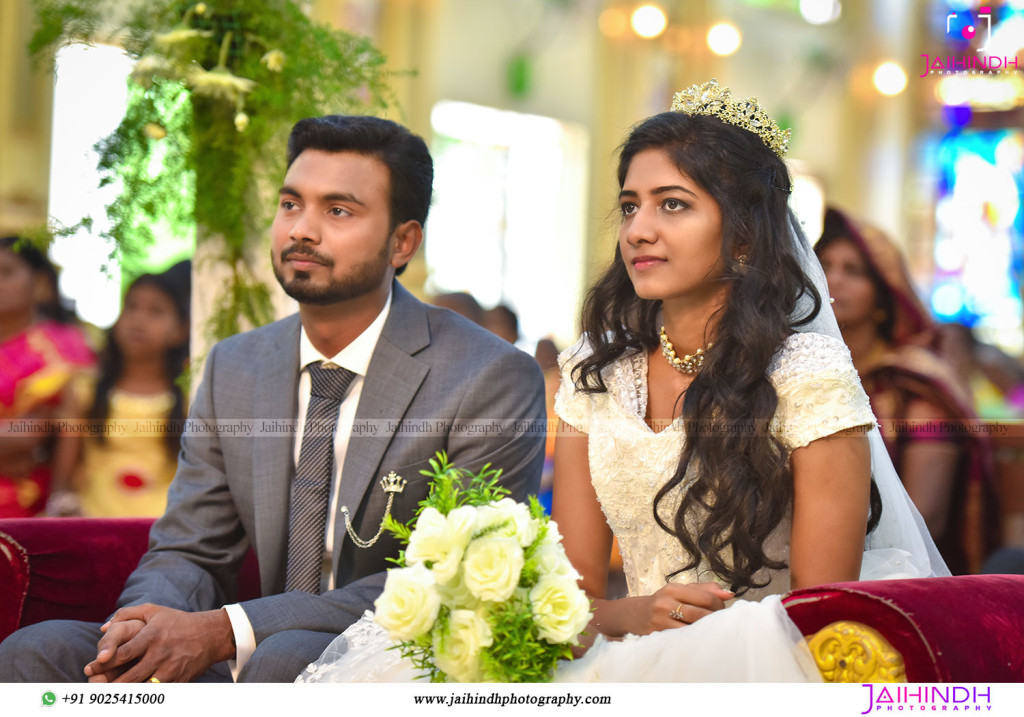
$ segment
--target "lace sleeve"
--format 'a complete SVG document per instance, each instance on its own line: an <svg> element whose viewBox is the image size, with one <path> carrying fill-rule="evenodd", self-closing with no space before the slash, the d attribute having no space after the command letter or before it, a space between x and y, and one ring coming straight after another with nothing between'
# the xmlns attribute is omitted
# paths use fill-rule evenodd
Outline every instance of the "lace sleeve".
<svg viewBox="0 0 1024 717"><path fill-rule="evenodd" d="M769 378L777 391L779 402L770 430L790 450L805 446L815 440L848 428L877 425L846 345L836 339L821 334L801 333L789 337L773 360L769 370Z"/></svg>
<svg viewBox="0 0 1024 717"><path fill-rule="evenodd" d="M585 338L581 337L577 343L560 354L558 361L560 372L560 385L556 394L554 409L556 413L561 419L581 432L589 433L589 428L591 408L591 399L590 395L576 390L571 373L573 368L584 358L590 354L591 350Z"/></svg>

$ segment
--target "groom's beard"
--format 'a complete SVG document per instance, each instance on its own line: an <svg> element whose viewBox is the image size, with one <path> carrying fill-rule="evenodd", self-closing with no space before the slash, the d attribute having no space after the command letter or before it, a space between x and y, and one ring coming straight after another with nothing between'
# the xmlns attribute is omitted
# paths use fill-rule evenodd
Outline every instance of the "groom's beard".
<svg viewBox="0 0 1024 717"><path fill-rule="evenodd" d="M339 278L334 275L335 261L331 256L315 252L299 245L292 245L281 252L280 260L275 260L272 252L272 264L275 277L287 295L302 304L319 305L327 305L344 302L367 294L379 288L383 282L386 271L389 265L389 244L386 242L381 252L375 257L360 264L350 267L346 276ZM317 283L311 272L295 270L292 279L286 279L281 265L291 256L308 257L322 264L331 274L326 283Z"/></svg>

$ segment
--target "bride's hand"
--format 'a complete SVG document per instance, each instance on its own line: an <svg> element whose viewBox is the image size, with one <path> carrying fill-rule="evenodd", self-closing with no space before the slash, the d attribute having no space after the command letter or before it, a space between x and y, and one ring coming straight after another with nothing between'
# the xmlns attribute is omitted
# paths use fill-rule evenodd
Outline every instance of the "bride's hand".
<svg viewBox="0 0 1024 717"><path fill-rule="evenodd" d="M725 607L724 601L733 598L733 593L712 582L703 583L683 584L669 583L650 596L632 599L638 601L631 617L628 632L640 635L662 630L683 627Z"/></svg>

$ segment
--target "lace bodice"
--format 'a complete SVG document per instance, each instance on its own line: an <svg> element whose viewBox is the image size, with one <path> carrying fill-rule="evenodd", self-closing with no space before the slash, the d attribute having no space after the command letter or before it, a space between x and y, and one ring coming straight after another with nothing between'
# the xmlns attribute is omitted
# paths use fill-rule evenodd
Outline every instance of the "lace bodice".
<svg viewBox="0 0 1024 717"><path fill-rule="evenodd" d="M643 352L620 358L603 370L608 392L588 394L575 391L570 370L591 351L583 339L558 357L563 378L554 405L560 419L589 435L589 459L591 478L602 509L618 541L630 595L650 595L665 584L666 577L684 565L680 543L656 523L652 510L655 495L676 471L685 438L681 419L677 419L660 432L653 431L644 420L647 407L647 354ZM842 429L875 424L875 420L846 346L839 340L819 334L799 333L790 336L776 353L767 372L780 400L769 429L789 451ZM764 546L769 556L788 562L791 521L787 517ZM789 571L774 571L767 587L744 594L748 600L789 590ZM669 524L692 478L676 488L659 506L661 517ZM685 583L717 579L704 564L674 576L672 581Z"/></svg>

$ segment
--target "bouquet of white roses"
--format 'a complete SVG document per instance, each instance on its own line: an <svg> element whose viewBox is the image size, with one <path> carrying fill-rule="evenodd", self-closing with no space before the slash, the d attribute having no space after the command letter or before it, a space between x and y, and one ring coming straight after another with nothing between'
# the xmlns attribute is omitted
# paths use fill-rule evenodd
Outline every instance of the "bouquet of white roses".
<svg viewBox="0 0 1024 717"><path fill-rule="evenodd" d="M566 557L555 522L551 522L534 496L527 505L513 501L497 482L500 471L485 466L476 476L449 465L443 452L430 461L432 484L427 500L422 501L415 520L406 527L389 518L385 527L408 545L389 572L384 590L376 602L376 622L387 630L397 649L434 682L453 681L537 682L550 680L558 659L571 659L571 647L589 620L590 602L577 584L578 575Z"/></svg>

